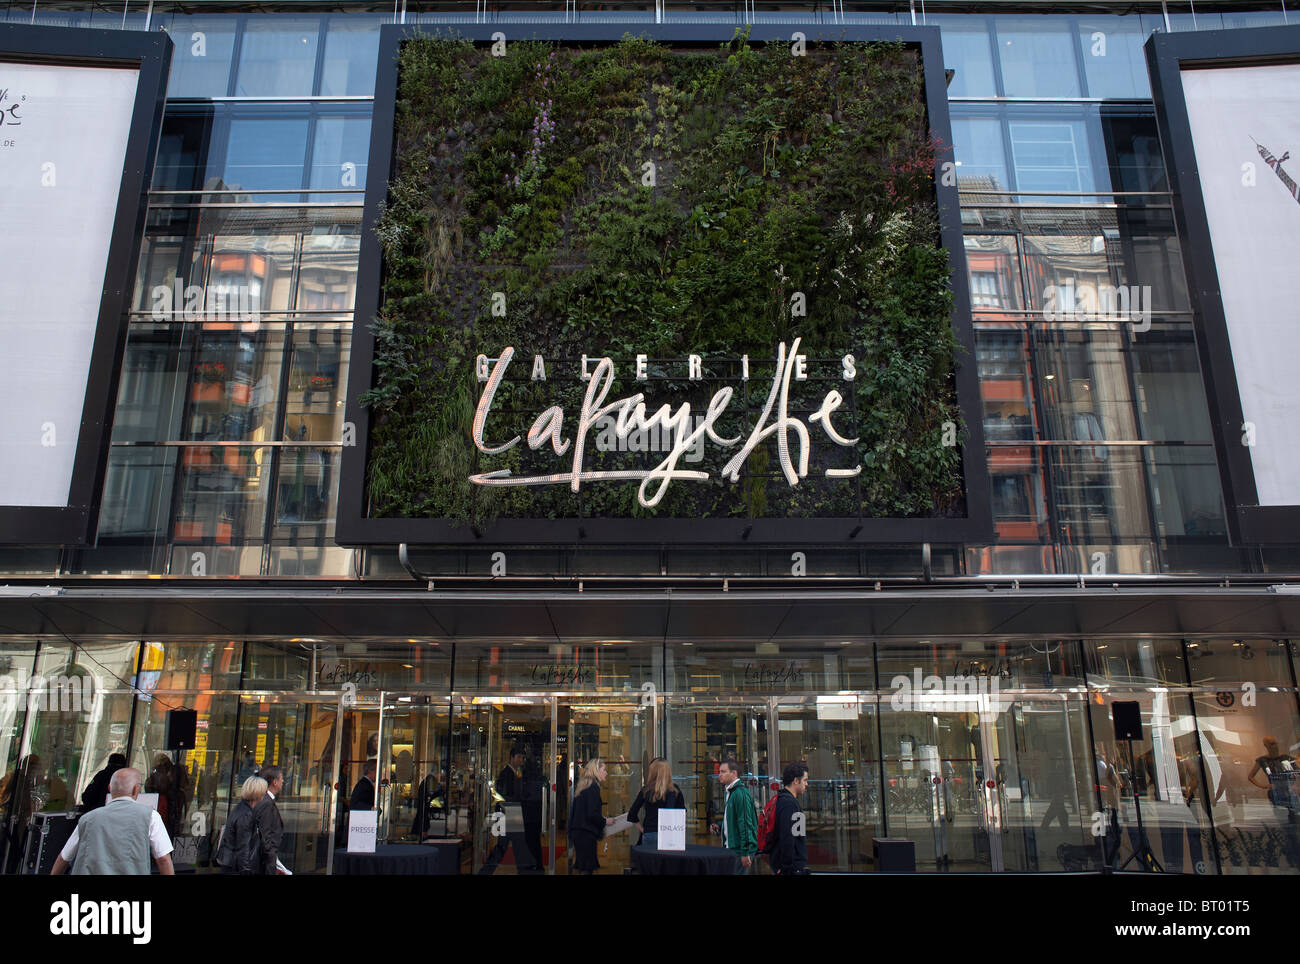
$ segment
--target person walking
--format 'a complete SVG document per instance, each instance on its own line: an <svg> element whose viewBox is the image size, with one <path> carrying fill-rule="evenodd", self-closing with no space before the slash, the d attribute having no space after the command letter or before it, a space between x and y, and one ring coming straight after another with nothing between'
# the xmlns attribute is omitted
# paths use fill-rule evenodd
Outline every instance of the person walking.
<svg viewBox="0 0 1300 964"><path fill-rule="evenodd" d="M127 767L115 772L109 782L110 801L103 807L83 815L54 863L51 875L62 875L71 864L73 875L149 875L151 856L161 875L173 875L172 844L160 815L154 809L137 803L144 782L140 771Z"/></svg>
<svg viewBox="0 0 1300 964"><path fill-rule="evenodd" d="M722 826L724 846L736 855L738 863L737 874L744 875L750 872L757 849L757 817L752 797L740 775L737 761L732 757L726 757L720 764L719 781L723 786L726 794Z"/></svg>
<svg viewBox="0 0 1300 964"><path fill-rule="evenodd" d="M479 872L485 875L493 874L509 848L513 845L516 867L519 872L535 872L541 863L539 853L533 851L524 832L523 811L524 780L523 769L526 753L522 747L516 746L511 748L507 765L502 768L493 786L494 797L498 798L493 811L501 813L503 822L500 826L504 833L498 836L496 843Z"/></svg>
<svg viewBox="0 0 1300 964"><path fill-rule="evenodd" d="M224 828L217 854L217 861L224 874L253 875L261 872L261 850L258 827L254 815L254 809L266 795L268 787L266 781L260 777L254 775L246 780L241 789L241 799Z"/></svg>
<svg viewBox="0 0 1300 964"><path fill-rule="evenodd" d="M583 768L576 786L568 826L569 840L574 852L574 858L571 866L581 874L588 875L599 869L596 853L596 843L604 834L606 827L614 822L614 818L604 818L600 789L607 777L607 769L600 757L592 757Z"/></svg>
<svg viewBox="0 0 1300 964"><path fill-rule="evenodd" d="M776 801L769 853L770 862L773 872L779 875L801 875L807 873L807 856L805 816L797 800L806 791L808 783L808 767L802 763L790 763L784 767L782 775L782 787Z"/></svg>
<svg viewBox="0 0 1300 964"><path fill-rule="evenodd" d="M257 775L267 783L267 789L265 795L252 811L261 842L261 854L260 869L254 872L263 875L272 875L284 873L278 868L278 853L283 837L283 820L277 805L276 799L283 789L283 772L279 766L266 766Z"/></svg>
<svg viewBox="0 0 1300 964"><path fill-rule="evenodd" d="M657 847L658 829L658 817L660 809L685 809L685 799L680 789L673 781L670 766L664 758L656 757L650 763L647 783L638 793L628 814L628 821L636 825L641 832L639 846ZM644 819L641 814L643 806L645 810Z"/></svg>

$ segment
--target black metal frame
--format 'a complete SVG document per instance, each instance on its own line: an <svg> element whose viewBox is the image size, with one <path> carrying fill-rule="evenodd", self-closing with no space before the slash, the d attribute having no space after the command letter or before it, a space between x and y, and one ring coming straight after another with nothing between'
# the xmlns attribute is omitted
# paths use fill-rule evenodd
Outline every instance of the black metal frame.
<svg viewBox="0 0 1300 964"><path fill-rule="evenodd" d="M76 448L72 480L66 507L0 506L0 545L82 545L91 540L96 527L111 435L119 372L124 352L131 292L145 223L148 184L151 180L161 126L173 42L163 31L150 32L15 25L0 25L0 62L137 69L138 80L112 230Z"/></svg>
<svg viewBox="0 0 1300 964"><path fill-rule="evenodd" d="M1234 545L1272 545L1300 543L1300 505L1260 506L1250 452L1241 442L1244 419L1199 172L1181 78L1183 67L1220 68L1300 63L1300 26L1274 27L1152 35L1144 45L1165 161L1173 192L1176 227L1194 313L1198 352L1206 387L1230 539Z"/></svg>
<svg viewBox="0 0 1300 964"><path fill-rule="evenodd" d="M953 518L683 519L502 519L481 531L446 519L371 518L366 515L365 470L369 447L370 414L357 399L371 388L374 342L370 326L381 304L382 254L374 229L387 193L394 152L393 134L400 44L428 27L386 25L381 33L345 418L355 429L355 444L343 447L335 541L344 546L390 544L503 544L738 543L746 539L750 544L989 543L994 536L958 192L954 177L948 186L935 176L942 243L948 254L954 300L952 323L960 349L955 378L957 400L966 428L962 459L967 515ZM809 42L902 42L920 50L930 131L951 147L952 141L939 27L840 26L790 25L753 25L750 41L790 43L793 32L802 32ZM440 25L437 29L487 45L500 32L510 40L537 40L584 44L615 43L628 31L664 43L716 47L735 36L731 25L528 24L495 23L482 25Z"/></svg>

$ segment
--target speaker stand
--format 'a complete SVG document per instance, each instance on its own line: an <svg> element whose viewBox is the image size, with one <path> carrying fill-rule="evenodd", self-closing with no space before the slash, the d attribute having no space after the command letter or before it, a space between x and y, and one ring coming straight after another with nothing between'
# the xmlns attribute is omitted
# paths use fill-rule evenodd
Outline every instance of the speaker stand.
<svg viewBox="0 0 1300 964"><path fill-rule="evenodd" d="M1128 739L1128 745L1131 770L1130 781L1132 785L1138 832L1138 846L1117 870L1123 871L1135 860L1139 860L1139 867L1148 872L1164 873L1164 869L1152 850L1142 822L1140 803L1136 780L1137 762L1133 754L1132 739Z"/></svg>

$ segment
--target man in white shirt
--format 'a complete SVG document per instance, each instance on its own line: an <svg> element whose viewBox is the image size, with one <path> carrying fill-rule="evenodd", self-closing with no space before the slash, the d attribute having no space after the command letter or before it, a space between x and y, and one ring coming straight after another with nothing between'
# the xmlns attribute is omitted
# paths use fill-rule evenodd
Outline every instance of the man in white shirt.
<svg viewBox="0 0 1300 964"><path fill-rule="evenodd" d="M142 788L143 777L138 770L126 768L114 772L109 785L111 800L103 807L83 815L57 859L51 872L55 875L63 874L72 863L74 875L146 875L150 873L149 860L151 856L162 875L173 875L174 869L170 854L174 849L161 818L155 809L139 804L137 800Z"/></svg>

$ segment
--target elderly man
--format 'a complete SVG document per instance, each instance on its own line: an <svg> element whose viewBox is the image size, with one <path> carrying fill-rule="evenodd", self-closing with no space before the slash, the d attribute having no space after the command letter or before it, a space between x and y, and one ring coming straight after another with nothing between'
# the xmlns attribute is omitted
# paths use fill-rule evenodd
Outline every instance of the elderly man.
<svg viewBox="0 0 1300 964"><path fill-rule="evenodd" d="M146 875L150 873L149 860L151 855L162 875L174 875L171 854L173 847L160 816L156 811L137 802L143 783L142 773L132 768L116 770L109 782L110 801L103 807L83 815L57 859L51 872L55 875L64 873L74 860L73 875Z"/></svg>

